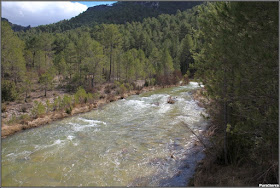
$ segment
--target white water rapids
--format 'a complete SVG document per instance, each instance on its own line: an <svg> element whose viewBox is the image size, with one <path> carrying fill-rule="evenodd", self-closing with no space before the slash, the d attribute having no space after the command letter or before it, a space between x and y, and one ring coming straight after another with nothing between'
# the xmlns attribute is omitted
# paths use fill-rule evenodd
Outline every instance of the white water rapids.
<svg viewBox="0 0 280 188"><path fill-rule="evenodd" d="M195 146L195 137L182 122L186 123L197 135L207 127L207 121L200 115L205 113L204 109L198 106L196 102L191 98L190 92L200 86L195 82L191 82L189 85L164 89L132 96L106 105L96 110L61 120L35 129L27 130L9 137L2 140L2 186L186 186L189 178L193 175L196 163L204 157L201 146ZM175 104L167 104L168 96L172 96L175 100Z"/></svg>

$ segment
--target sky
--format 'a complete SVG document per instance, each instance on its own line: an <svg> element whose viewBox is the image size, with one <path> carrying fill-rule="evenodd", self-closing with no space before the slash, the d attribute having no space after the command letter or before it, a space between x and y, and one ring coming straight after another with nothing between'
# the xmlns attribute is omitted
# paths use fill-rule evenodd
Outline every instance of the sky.
<svg viewBox="0 0 280 188"><path fill-rule="evenodd" d="M20 25L25 26L31 25L31 27L36 27L34 26L49 24L54 23L60 21L64 19L69 19L76 16L85 11L90 7L102 4L112 4L117 1L1 1L2 7L1 5L2 11L1 9L2 17L8 19L11 23Z"/></svg>

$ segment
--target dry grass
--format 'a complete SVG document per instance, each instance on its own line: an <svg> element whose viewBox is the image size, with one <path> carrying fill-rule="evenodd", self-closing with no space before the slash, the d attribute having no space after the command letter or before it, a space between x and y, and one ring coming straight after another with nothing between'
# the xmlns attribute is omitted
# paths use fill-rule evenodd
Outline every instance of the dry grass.
<svg viewBox="0 0 280 188"><path fill-rule="evenodd" d="M23 126L22 124L15 124L12 126L2 126L1 132L2 136L2 137L6 137L6 136L14 134L14 133L22 130Z"/></svg>

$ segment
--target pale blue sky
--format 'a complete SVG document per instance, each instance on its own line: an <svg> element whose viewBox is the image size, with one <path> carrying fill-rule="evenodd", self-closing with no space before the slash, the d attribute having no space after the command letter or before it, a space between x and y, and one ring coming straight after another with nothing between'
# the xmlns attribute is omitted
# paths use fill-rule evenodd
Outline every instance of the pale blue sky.
<svg viewBox="0 0 280 188"><path fill-rule="evenodd" d="M24 26L32 25L30 26L34 27L40 25L55 23L62 20L67 19L74 17L87 10L88 7L90 7L102 4L112 4L117 1L1 1L2 13L2 17L8 19L12 23Z"/></svg>
<svg viewBox="0 0 280 188"><path fill-rule="evenodd" d="M109 4L110 5L118 1L74 1L72 2L76 2L86 5L88 7L92 7L98 5L105 4Z"/></svg>

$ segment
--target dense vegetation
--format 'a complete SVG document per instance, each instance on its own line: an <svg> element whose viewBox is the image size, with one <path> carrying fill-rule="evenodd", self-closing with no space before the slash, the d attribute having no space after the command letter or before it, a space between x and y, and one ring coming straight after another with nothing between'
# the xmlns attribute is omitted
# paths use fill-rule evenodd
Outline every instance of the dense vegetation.
<svg viewBox="0 0 280 188"><path fill-rule="evenodd" d="M88 90L92 88L97 84L106 81L112 81L116 80L130 83L135 80L144 79L148 84L157 84L162 85L175 83L180 79L182 74L186 74L189 66L193 61L191 54L191 48L193 47L192 34L193 29L189 23L194 18L191 16L196 9L185 12L179 12L175 15L161 15L157 18L146 18L142 23L138 22L134 22L121 25L109 24L103 24L92 27L87 27L79 28L61 33L49 33L41 32L39 33L29 30L24 33L16 34L12 31L8 23L4 21L2 23L2 79L4 88L2 98L5 102L12 95L8 94L10 90L6 92L5 88L15 87L24 89L30 88L32 86L26 87L30 81L31 77L37 76L39 82L46 91L51 89L52 82L55 75L59 76L61 83L61 87L65 87L70 91L75 90L78 86L82 86Z"/></svg>
<svg viewBox="0 0 280 188"><path fill-rule="evenodd" d="M66 88L70 91L76 91L81 85L88 92L92 91L100 83L117 81L127 83L142 79L146 81L146 85L163 85L177 83L183 75L200 79L205 85L207 91L206 95L215 103L216 107L212 114L212 118L223 132L223 140L215 143L223 148L222 152L218 153L216 162L223 165L232 165L241 166L245 164L256 166L256 175L252 178L260 183L277 183L279 154L278 143L278 116L279 112L278 103L279 77L278 52L279 47L278 28L278 3L272 2L217 2L200 5L183 12L179 11L174 15L162 14L155 18L146 18L141 22L134 21L123 24L98 24L89 27L85 26L59 33L38 32L33 30L15 34L7 22L2 21L2 65L2 102L15 100L20 94L29 92L32 86L30 79L37 79L45 93L52 88L52 83L55 76L60 78L61 87Z"/></svg>
<svg viewBox="0 0 280 188"><path fill-rule="evenodd" d="M264 183L279 183L278 175L279 149L278 144L279 134L279 109L278 105L279 99L279 65L278 52L279 48L278 27L278 3L274 3L260 2L256 3L242 2L238 3L232 2L230 3L224 2L222 3L210 3L206 6L200 8L199 13L197 37L201 42L198 48L198 52L194 54L195 66L197 69L196 76L202 79L206 86L208 96L215 101L217 108L213 116L223 132L223 152L220 153L217 160L225 164L231 164L237 166L244 164L249 164L255 168L251 178L247 183L257 182Z"/></svg>
<svg viewBox="0 0 280 188"><path fill-rule="evenodd" d="M69 20L64 20L54 24L44 25L35 28L33 29L37 31L48 32L62 32L68 30L77 28L83 26L92 27L98 24L124 24L128 22L139 21L143 21L144 18L155 17L161 14L175 14L179 10L181 11L195 7L193 6L203 3L201 2L145 2L139 1L141 2L133 1L135 2L117 2L111 5L101 5L89 8L84 12L75 17L74 17Z"/></svg>

